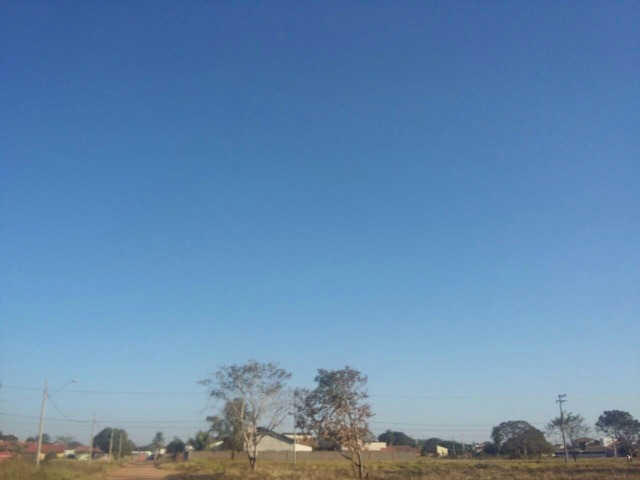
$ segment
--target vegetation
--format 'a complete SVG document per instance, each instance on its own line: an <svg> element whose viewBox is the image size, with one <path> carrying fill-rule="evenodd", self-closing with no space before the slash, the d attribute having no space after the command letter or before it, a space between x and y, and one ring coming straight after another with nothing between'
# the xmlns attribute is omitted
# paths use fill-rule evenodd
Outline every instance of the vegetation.
<svg viewBox="0 0 640 480"><path fill-rule="evenodd" d="M378 441L384 442L389 446L402 446L417 447L417 441L407 435L403 432L387 430L382 434L378 436Z"/></svg>
<svg viewBox="0 0 640 480"><path fill-rule="evenodd" d="M618 453L625 454L634 454L638 449L638 443L640 443L640 421L636 420L630 413L624 411L614 410L609 411L604 411L596 423L596 429L601 432L611 437L618 442L622 448Z"/></svg>
<svg viewBox="0 0 640 480"><path fill-rule="evenodd" d="M317 438L328 442L336 447L342 455L350 460L354 475L363 478L365 473L364 462L362 453L365 443L365 439L369 434L369 420L373 415L370 405L365 401L368 397L366 390L367 377L363 375L358 371L348 366L340 370L329 370L319 369L316 377L317 387L310 391L306 389L297 391L296 396L299 401L296 405L296 425L305 433L314 434Z"/></svg>
<svg viewBox="0 0 640 480"><path fill-rule="evenodd" d="M213 441L213 437L212 437L210 432L206 431L198 431L194 437L190 438L187 442L188 445L192 446L195 451L200 451L209 450L210 446Z"/></svg>
<svg viewBox="0 0 640 480"><path fill-rule="evenodd" d="M43 433L42 438L42 444L51 444L52 442L50 435L46 433ZM37 433L35 436L29 437L25 440L28 442L38 442L39 440L39 436Z"/></svg>
<svg viewBox="0 0 640 480"><path fill-rule="evenodd" d="M166 448L167 452L170 453L175 454L184 452L186 444L178 437L174 437L174 439L170 442L169 443Z"/></svg>
<svg viewBox="0 0 640 480"><path fill-rule="evenodd" d="M543 433L525 421L517 420L519 421L506 421L493 428L491 435L496 453L517 457L527 457L530 455L536 456L553 452L553 447L545 438Z"/></svg>
<svg viewBox="0 0 640 480"><path fill-rule="evenodd" d="M115 429L108 427L99 432L93 439L93 446L100 448L103 452L107 452L118 458L128 455L133 451L135 447L129 439L126 431L121 429Z"/></svg>
<svg viewBox="0 0 640 480"><path fill-rule="evenodd" d="M164 435L162 432L158 431L154 436L149 446L151 451L155 451L165 447L165 440Z"/></svg>
<svg viewBox="0 0 640 480"><path fill-rule="evenodd" d="M221 415L210 416L206 419L211 422L210 431L214 435L215 439L223 442L223 448L235 452L241 452L244 446L243 425L247 420L238 417L237 412L243 411L242 406L242 401L239 397L230 401L227 401L222 410Z"/></svg>
<svg viewBox="0 0 640 480"><path fill-rule="evenodd" d="M577 440L582 437L586 437L591 431L590 427L586 425L585 419L581 415L568 412L563 419L560 417L556 417L548 423L547 428L548 433L552 435L561 435L564 425L564 432L569 445L577 445Z"/></svg>
<svg viewBox="0 0 640 480"><path fill-rule="evenodd" d="M435 446L441 446L447 448L449 453L447 454L450 456L455 456L463 453L471 448L466 446L462 443L449 440L445 440L438 438L431 438L426 440L422 444L422 454L434 453L436 450Z"/></svg>
<svg viewBox="0 0 640 480"><path fill-rule="evenodd" d="M550 421L547 426L547 433L550 435L561 436L564 429L564 434L566 438L567 446L567 450L571 449L573 454L574 460L577 461L577 451L580 447L578 443L578 439L587 436L591 430L586 424L584 419L580 414L575 415L571 412L568 412L563 418L557 417Z"/></svg>
<svg viewBox="0 0 640 480"><path fill-rule="evenodd" d="M291 396L286 387L286 383L292 375L272 362L261 364L254 360L250 360L246 365L234 365L221 367L213 377L199 382L209 388L212 397L224 401L226 406L230 407L233 420L241 424L244 446L251 469L255 471L257 467L257 446L265 434L259 427L273 430L283 422L289 410Z"/></svg>
<svg viewBox="0 0 640 480"><path fill-rule="evenodd" d="M367 465L368 480L604 480L640 480L640 469L635 465L630 465L621 459L589 459L577 464L566 464L560 459L551 458L530 460L484 459L461 459L455 460L418 457L415 462L378 462ZM350 475L349 469L342 462L329 462L299 463L295 466L279 462L262 462L259 475L247 469L246 463L228 460L220 461L204 460L162 464L162 468L171 469L173 473L168 480L335 480L342 479Z"/></svg>
<svg viewBox="0 0 640 480"><path fill-rule="evenodd" d="M0 462L0 479L5 480L102 480L106 479L105 473L116 466L103 462L82 462L75 460L66 460L58 459L41 463L39 467L34 464L33 457L29 456L24 456Z"/></svg>

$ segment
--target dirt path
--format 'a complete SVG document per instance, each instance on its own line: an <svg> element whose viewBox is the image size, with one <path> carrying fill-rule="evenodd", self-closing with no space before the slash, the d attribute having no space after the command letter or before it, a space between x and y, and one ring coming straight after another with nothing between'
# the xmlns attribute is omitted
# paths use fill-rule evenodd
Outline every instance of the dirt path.
<svg viewBox="0 0 640 480"><path fill-rule="evenodd" d="M152 480L163 479L176 472L157 469L152 462L146 461L134 461L134 462L127 464L122 467L112 471L107 474L107 478L115 480Z"/></svg>

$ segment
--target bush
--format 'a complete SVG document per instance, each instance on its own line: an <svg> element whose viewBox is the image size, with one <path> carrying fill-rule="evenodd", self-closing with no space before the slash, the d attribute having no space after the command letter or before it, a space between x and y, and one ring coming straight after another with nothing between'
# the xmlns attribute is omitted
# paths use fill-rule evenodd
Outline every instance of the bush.
<svg viewBox="0 0 640 480"><path fill-rule="evenodd" d="M45 462L48 462L57 458L57 454L55 452L51 451L50 451L46 453L44 459Z"/></svg>

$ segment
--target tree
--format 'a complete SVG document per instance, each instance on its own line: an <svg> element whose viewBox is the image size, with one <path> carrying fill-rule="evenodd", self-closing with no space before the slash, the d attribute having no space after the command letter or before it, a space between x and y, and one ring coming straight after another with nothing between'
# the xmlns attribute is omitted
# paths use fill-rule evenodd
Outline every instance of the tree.
<svg viewBox="0 0 640 480"><path fill-rule="evenodd" d="M130 454L133 450L133 443L128 439L128 435L126 431L121 429L115 429L108 427L100 431L93 439L93 446L99 448L104 452L108 452L118 457Z"/></svg>
<svg viewBox="0 0 640 480"><path fill-rule="evenodd" d="M506 421L493 428L491 435L496 451L500 453L518 457L522 456L527 457L530 455L539 455L545 453L553 453L553 447L545 438L543 433L525 421Z"/></svg>
<svg viewBox="0 0 640 480"><path fill-rule="evenodd" d="M568 440L568 445L573 451L574 460L577 461L577 452L580 447L578 443L579 438L584 437L590 433L590 427L586 425L583 417L579 414L575 415L571 412L568 412L564 417L564 423L561 417L557 417L550 421L546 428L549 435L557 435L562 434L563 426L564 425L564 433Z"/></svg>
<svg viewBox="0 0 640 480"><path fill-rule="evenodd" d="M265 434L265 430L273 430L284 421L289 410L291 395L285 384L290 379L291 374L273 363L259 363L253 359L242 365L222 366L212 377L198 382L209 388L212 397L226 402L230 409L233 420L241 424L244 444L251 469L255 471L257 467L257 447Z"/></svg>
<svg viewBox="0 0 640 480"><path fill-rule="evenodd" d="M43 433L42 436L42 444L50 444L52 443L51 438L48 433ZM28 442L38 442L39 436L40 435L36 435L32 437L29 437L25 440Z"/></svg>
<svg viewBox="0 0 640 480"><path fill-rule="evenodd" d="M449 440L445 440L435 437L427 439L423 442L421 454L424 455L430 453L434 453L436 449L436 446L439 446L447 448L450 456L459 454L463 454L466 450L466 446L462 443Z"/></svg>
<svg viewBox="0 0 640 480"><path fill-rule="evenodd" d="M240 419L236 413L242 410L242 400L238 398L226 403L221 412L221 416L211 416L206 419L211 422L210 431L217 440L223 441L223 448L232 451L232 458L236 452L242 451L244 446L243 427L243 423L246 419Z"/></svg>
<svg viewBox="0 0 640 480"><path fill-rule="evenodd" d="M597 430L608 436L612 437L622 448L621 453L625 453L633 455L637 450L640 439L640 421L636 420L631 414L625 411L612 410L610 411L605 411L599 417L595 425ZM616 446L616 456L618 452Z"/></svg>
<svg viewBox="0 0 640 480"><path fill-rule="evenodd" d="M66 445L73 441L74 437L71 435L62 435L60 436L56 436L54 442L57 444L62 444Z"/></svg>
<svg viewBox="0 0 640 480"><path fill-rule="evenodd" d="M155 451L159 450L165 446L165 441L164 436L162 432L158 431L154 436L150 445L151 449Z"/></svg>
<svg viewBox="0 0 640 480"><path fill-rule="evenodd" d="M408 436L404 432L400 432L388 430L382 434L378 436L378 441L384 442L389 446L406 446L415 447L417 444L416 440Z"/></svg>
<svg viewBox="0 0 640 480"><path fill-rule="evenodd" d="M185 444L179 437L174 437L174 439L170 442L169 443L166 448L168 453L176 454L181 453L184 451L186 445Z"/></svg>
<svg viewBox="0 0 640 480"><path fill-rule="evenodd" d="M369 429L368 421L373 415L370 405L365 401L368 397L366 390L367 377L363 375L358 371L348 366L340 370L331 370L319 369L315 380L317 387L313 390L304 389L296 391L296 426L306 433L315 434L320 441L330 442L340 449L340 453L351 462L353 473L362 479L365 473L362 452Z"/></svg>
<svg viewBox="0 0 640 480"><path fill-rule="evenodd" d="M187 444L192 446L195 451L203 451L208 450L210 445L213 441L210 431L198 431L194 437L190 438L187 442Z"/></svg>

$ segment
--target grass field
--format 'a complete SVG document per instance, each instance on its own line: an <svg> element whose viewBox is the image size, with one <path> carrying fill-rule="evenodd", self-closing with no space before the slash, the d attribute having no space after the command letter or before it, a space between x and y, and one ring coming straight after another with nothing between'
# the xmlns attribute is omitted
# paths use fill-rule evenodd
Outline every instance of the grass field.
<svg viewBox="0 0 640 480"><path fill-rule="evenodd" d="M640 461L628 465L624 459L595 459L566 464L560 459L526 460L454 460L421 458L414 462L404 463L383 462L370 464L367 468L369 480L537 480L541 479L602 480L640 479ZM159 466L171 472L169 480L334 480L353 478L348 462L303 463L297 466L272 462L259 463L257 472L251 472L244 461L224 461L199 460L187 462L165 462ZM105 480L107 471L115 466L97 462L90 463L74 461L56 460L44 463L38 468L30 460L8 460L0 463L0 480Z"/></svg>
<svg viewBox="0 0 640 480"><path fill-rule="evenodd" d="M83 462L75 460L53 460L41 463L40 467L36 466L33 458L17 458L0 462L0 480L105 480L105 473L116 466L100 462Z"/></svg>
<svg viewBox="0 0 640 480"><path fill-rule="evenodd" d="M509 479L522 480L546 479L597 480L640 479L640 462L629 465L625 459L595 459L566 464L560 459L524 460L503 460L499 459L483 460L455 460L422 458L412 463L396 463L386 462L374 463L367 466L368 480L505 480ZM253 473L240 461L208 461L202 460L174 464L168 463L161 467L174 470L171 480L238 480L242 479L261 480L332 480L353 478L348 462L332 463L305 463L294 467L290 464L283 464L264 462L258 465L258 472Z"/></svg>

